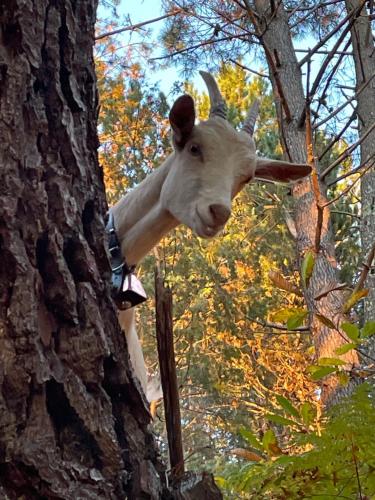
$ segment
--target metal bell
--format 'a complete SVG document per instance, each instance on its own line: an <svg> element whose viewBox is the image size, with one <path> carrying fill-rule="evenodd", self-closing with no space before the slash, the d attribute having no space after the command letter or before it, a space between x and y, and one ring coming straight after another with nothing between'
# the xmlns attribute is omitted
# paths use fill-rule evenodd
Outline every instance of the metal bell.
<svg viewBox="0 0 375 500"><path fill-rule="evenodd" d="M121 291L116 298L117 305L121 310L128 309L137 305L147 300L147 296L145 291L141 283L137 277L132 273L125 275L123 282Z"/></svg>

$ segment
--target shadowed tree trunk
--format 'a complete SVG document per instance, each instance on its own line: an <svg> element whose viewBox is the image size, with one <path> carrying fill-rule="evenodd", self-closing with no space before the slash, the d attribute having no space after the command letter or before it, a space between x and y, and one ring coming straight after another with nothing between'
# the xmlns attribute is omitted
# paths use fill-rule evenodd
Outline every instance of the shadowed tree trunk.
<svg viewBox="0 0 375 500"><path fill-rule="evenodd" d="M184 498L203 498L207 488L214 493L206 498L221 498L211 478L191 476L172 492L165 490L165 472L148 426L150 419L148 408L131 371L124 336L120 330L108 286L109 270L103 219L106 209L102 172L98 164L96 149L98 145L96 129L97 95L92 52L96 6L96 0L36 0L29 2L18 0L0 0L0 299L0 498L129 499Z"/></svg>
<svg viewBox="0 0 375 500"><path fill-rule="evenodd" d="M357 103L358 120L360 137L364 135L369 128L375 121L375 47L370 21L366 7L362 7L361 14L356 19L351 29L352 48L356 74L356 85L357 89L370 79L373 79L358 96ZM361 178L361 236L363 257L364 261L375 243L375 168L373 167ZM373 267L369 272L365 286L369 291L369 295L365 298L364 305L365 320L375 320L375 271ZM375 130L373 130L361 144L361 163L365 162L365 165L374 160L375 150ZM359 8L360 0L345 0L347 12L352 12L354 8ZM373 338L371 353L375 356L375 342Z"/></svg>
<svg viewBox="0 0 375 500"><path fill-rule="evenodd" d="M324 315L338 325L345 319L341 311L344 303L344 297L341 291L332 292L317 302L314 298L328 283L339 282L337 264L335 256L334 242L330 227L330 213L328 207L324 209L319 249L316 248L316 233L319 226L316 193L324 203L325 187L316 180L316 192L314 193L312 177L297 183L292 191L295 202L295 222L297 234L297 248L301 260L308 250L315 252L315 263L312 275L307 287L304 291L305 298L310 314L310 321L317 357L337 357L334 350L345 342L344 338L337 332L325 326L314 313ZM265 50L272 84L277 100L277 110L284 150L288 158L295 162L306 162L306 129L301 119L305 109L305 100L301 73L293 46L287 15L282 4L276 4L267 0L255 0L255 9L260 21L253 20L257 26L261 43ZM351 390L350 384L339 389L336 377L331 376L324 380L322 386L322 400L329 405L336 400L338 395ZM348 368L358 363L356 352L352 351L342 357L348 362Z"/></svg>

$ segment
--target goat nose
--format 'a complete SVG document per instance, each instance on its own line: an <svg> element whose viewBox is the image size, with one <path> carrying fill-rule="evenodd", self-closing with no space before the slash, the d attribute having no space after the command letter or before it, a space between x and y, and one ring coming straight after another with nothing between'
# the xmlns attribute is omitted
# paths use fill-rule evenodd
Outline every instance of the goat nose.
<svg viewBox="0 0 375 500"><path fill-rule="evenodd" d="M215 224L219 225L223 225L226 223L230 216L231 212L229 208L224 205L220 204L213 204L209 206L209 209L215 223Z"/></svg>

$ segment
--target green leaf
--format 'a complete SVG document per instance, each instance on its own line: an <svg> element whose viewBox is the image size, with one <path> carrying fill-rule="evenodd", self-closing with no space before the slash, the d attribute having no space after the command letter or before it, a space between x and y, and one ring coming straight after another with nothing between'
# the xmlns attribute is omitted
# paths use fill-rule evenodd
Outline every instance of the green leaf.
<svg viewBox="0 0 375 500"><path fill-rule="evenodd" d="M276 311L274 313L270 315L273 321L276 322L284 323L288 321L288 319L298 314L300 314L307 313L306 309L302 308L298 308L294 307L295 308L283 308Z"/></svg>
<svg viewBox="0 0 375 500"><path fill-rule="evenodd" d="M359 337L359 333L360 335L359 329L355 324L347 322L345 322L341 324L341 328L347 335L351 340L356 341Z"/></svg>
<svg viewBox="0 0 375 500"><path fill-rule="evenodd" d="M271 413L265 415L265 417L266 419L277 424L284 425L291 425L295 426L296 424L297 423L280 415L276 414L269 414Z"/></svg>
<svg viewBox="0 0 375 500"><path fill-rule="evenodd" d="M300 414L299 412L292 404L289 400L281 395L276 395L276 399L278 403L285 411L287 413L298 418L300 418Z"/></svg>
<svg viewBox="0 0 375 500"><path fill-rule="evenodd" d="M274 432L272 429L268 429L264 434L262 441L264 449L268 450L270 448L270 444L271 445L277 444L277 440Z"/></svg>
<svg viewBox="0 0 375 500"><path fill-rule="evenodd" d="M302 311L288 318L287 322L287 326L288 330L292 330L299 327L303 322L304 318L308 315L308 311Z"/></svg>
<svg viewBox="0 0 375 500"><path fill-rule="evenodd" d="M347 363L343 360L338 358L327 357L323 357L318 359L318 366L339 366L344 365Z"/></svg>
<svg viewBox="0 0 375 500"><path fill-rule="evenodd" d="M316 381L321 379L326 376L336 371L336 369L335 367L325 366L323 367L321 367L314 371L311 375L312 379Z"/></svg>
<svg viewBox="0 0 375 500"><path fill-rule="evenodd" d="M347 343L335 349L335 354L340 355L342 355L348 352L357 346L357 344L355 343Z"/></svg>
<svg viewBox="0 0 375 500"><path fill-rule="evenodd" d="M262 443L261 443L253 432L247 429L241 429L239 432L242 437L254 448L259 449L257 450L263 451L263 447Z"/></svg>
<svg viewBox="0 0 375 500"><path fill-rule="evenodd" d="M344 314L345 313L346 313L360 300L368 295L369 291L368 289L363 289L356 292L352 293L345 303L343 307Z"/></svg>
<svg viewBox="0 0 375 500"><path fill-rule="evenodd" d="M301 270L301 275L304 284L306 288L308 285L309 280L312 274L315 262L315 254L310 249L305 255L302 263Z"/></svg>
<svg viewBox="0 0 375 500"><path fill-rule="evenodd" d="M361 337L365 338L375 335L375 321L367 321L361 330Z"/></svg>
<svg viewBox="0 0 375 500"><path fill-rule="evenodd" d="M336 329L336 327L335 325L330 319L323 315L318 313L315 313L315 317L323 324L329 328L332 329Z"/></svg>
<svg viewBox="0 0 375 500"><path fill-rule="evenodd" d="M315 416L315 409L309 402L305 402L301 405L300 412L301 416L304 423L304 424L308 425L314 420Z"/></svg>

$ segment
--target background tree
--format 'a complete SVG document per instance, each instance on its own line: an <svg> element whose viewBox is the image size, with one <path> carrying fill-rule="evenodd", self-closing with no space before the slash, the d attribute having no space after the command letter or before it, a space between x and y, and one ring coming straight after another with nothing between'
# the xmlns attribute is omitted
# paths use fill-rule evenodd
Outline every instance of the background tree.
<svg viewBox="0 0 375 500"><path fill-rule="evenodd" d="M375 86L374 82L375 72L375 62L374 58L375 46L370 17L373 12L373 6L369 5L369 13L364 3L357 0L347 0L345 3L347 12L360 11L351 27L351 41L356 77L357 105L359 136L365 139L360 144L360 165L369 166L373 163L375 152L375 130L373 126L375 122ZM365 262L368 256L374 249L375 219L375 170L372 166L363 176L361 182L361 201L362 221L361 228L362 258ZM364 316L367 321L375 318L375 272L373 267L368 274L366 285L370 292L364 301ZM372 348L369 352L375 355L375 344L372 342ZM362 91L359 90L364 87Z"/></svg>

